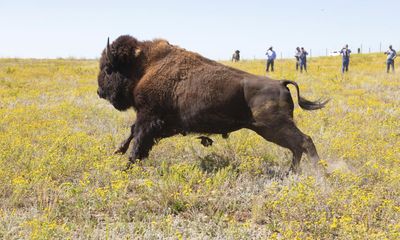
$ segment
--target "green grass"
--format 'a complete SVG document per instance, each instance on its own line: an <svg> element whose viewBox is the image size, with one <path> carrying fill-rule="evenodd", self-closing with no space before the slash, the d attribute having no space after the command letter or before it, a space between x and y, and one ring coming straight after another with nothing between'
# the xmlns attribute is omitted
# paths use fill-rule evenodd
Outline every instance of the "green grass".
<svg viewBox="0 0 400 240"><path fill-rule="evenodd" d="M133 111L119 113L107 102L98 98L96 93L98 64L95 60L50 60L0 59L0 239L152 239L159 238L182 239L266 239L334 239L400 239L400 75L386 74L383 54L352 55L349 74L340 75L340 57L322 57L309 60L309 74L296 73L293 60L278 60L275 65L277 71L270 76L277 79L289 79L298 81L303 96L311 100L326 96L332 99L325 109L311 112L295 108L295 120L300 129L313 138L322 159L320 164L329 174L319 176L306 157L301 161L302 173L286 175L292 157L289 151L267 142L249 130L236 131L226 140L214 135L215 144L209 148L204 148L194 135L173 137L160 141L153 149L148 160L136 165L128 172L121 171L126 164L127 156L112 155L113 150L129 132L129 127L136 117ZM264 75L265 61L244 61L238 63L223 63L255 74Z"/></svg>

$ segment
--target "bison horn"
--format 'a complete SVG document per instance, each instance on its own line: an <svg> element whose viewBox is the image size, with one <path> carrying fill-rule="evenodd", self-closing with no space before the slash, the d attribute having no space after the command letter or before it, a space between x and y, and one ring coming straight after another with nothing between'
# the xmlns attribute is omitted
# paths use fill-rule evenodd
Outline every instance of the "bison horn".
<svg viewBox="0 0 400 240"><path fill-rule="evenodd" d="M106 55L108 59L112 64L113 61L113 57L112 55L110 46L109 42L109 38L108 36L107 42Z"/></svg>

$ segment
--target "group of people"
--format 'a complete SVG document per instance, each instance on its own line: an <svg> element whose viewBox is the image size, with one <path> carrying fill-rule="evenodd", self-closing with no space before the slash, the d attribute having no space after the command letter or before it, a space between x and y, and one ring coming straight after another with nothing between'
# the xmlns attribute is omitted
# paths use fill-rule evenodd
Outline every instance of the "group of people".
<svg viewBox="0 0 400 240"><path fill-rule="evenodd" d="M308 52L302 47L297 47L295 52L296 64L296 70L297 72L300 68L300 72L307 71L307 58ZM343 74L349 70L350 57L351 51L347 44L340 50L340 51L334 53L339 53L342 57L342 66L341 70ZM392 47L392 45L390 45L388 50L383 54L387 55L386 65L387 63L387 73L389 73L391 68L394 73L394 61L397 56L396 51ZM266 72L274 71L274 62L276 58L276 53L271 46L267 51L265 55L267 56ZM240 51L236 50L232 57L232 61L236 62L240 60Z"/></svg>
<svg viewBox="0 0 400 240"><path fill-rule="evenodd" d="M309 52L305 51L304 47L299 48L298 46L296 49L295 57L296 59L296 71L298 71L300 66L300 72L303 72L303 68L306 73L307 71L307 57L308 53Z"/></svg>
<svg viewBox="0 0 400 240"><path fill-rule="evenodd" d="M298 71L300 67L300 72L303 72L303 69L306 73L307 71L307 58L308 52L303 48L305 47L298 47L297 46L295 55L296 61L296 71ZM266 72L269 72L271 68L272 73L274 70L274 62L276 58L276 53L273 49L272 45L267 51L266 53L267 57Z"/></svg>
<svg viewBox="0 0 400 240"><path fill-rule="evenodd" d="M349 49L347 43L339 52L342 56L342 73L347 72L349 68L350 58L351 50ZM386 66L387 64L387 73L391 72L390 71L390 67L392 68L392 72L394 72L394 61L397 56L397 54L395 50L393 48L391 44L386 52L383 53L387 55Z"/></svg>

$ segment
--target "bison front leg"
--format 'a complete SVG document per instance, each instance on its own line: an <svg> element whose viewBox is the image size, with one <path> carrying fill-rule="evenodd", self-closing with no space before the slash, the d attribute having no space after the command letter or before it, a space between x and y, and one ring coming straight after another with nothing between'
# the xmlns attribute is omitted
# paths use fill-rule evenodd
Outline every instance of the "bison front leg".
<svg viewBox="0 0 400 240"><path fill-rule="evenodd" d="M152 119L150 120L145 118L141 118L137 117L139 118L135 125L134 130L134 145L130 155L128 164L127 169L129 169L133 163L134 163L138 160L141 160L147 158L151 149L155 143L155 140L161 136L162 131L164 122L158 119Z"/></svg>
<svg viewBox="0 0 400 240"><path fill-rule="evenodd" d="M131 142L134 136L134 133L135 123L131 126L130 135L123 141L122 141L118 148L114 151L114 154L120 154L118 153L125 154L128 149Z"/></svg>

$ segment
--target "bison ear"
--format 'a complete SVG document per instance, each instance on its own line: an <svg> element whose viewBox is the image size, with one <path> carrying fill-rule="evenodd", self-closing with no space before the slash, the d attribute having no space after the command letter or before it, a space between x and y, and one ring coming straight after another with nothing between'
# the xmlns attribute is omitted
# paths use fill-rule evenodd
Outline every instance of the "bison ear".
<svg viewBox="0 0 400 240"><path fill-rule="evenodd" d="M142 50L139 48L137 48L136 47L134 56L137 57L141 54Z"/></svg>

